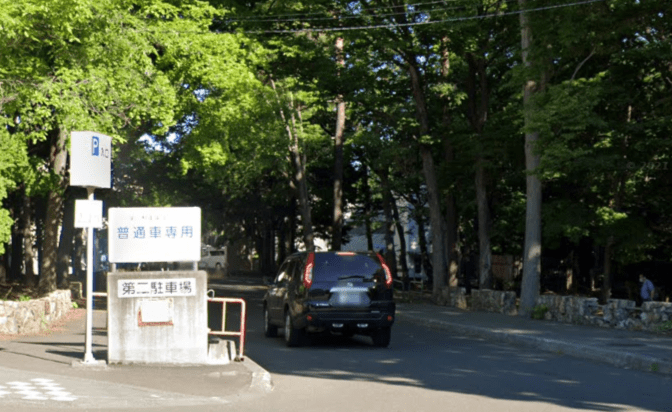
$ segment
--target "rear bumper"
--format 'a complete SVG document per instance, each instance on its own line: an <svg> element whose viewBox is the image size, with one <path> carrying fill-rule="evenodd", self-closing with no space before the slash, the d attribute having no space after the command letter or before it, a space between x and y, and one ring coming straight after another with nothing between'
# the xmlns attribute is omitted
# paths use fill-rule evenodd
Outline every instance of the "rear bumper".
<svg viewBox="0 0 672 412"><path fill-rule="evenodd" d="M310 332L319 332L328 331L346 333L365 333L385 327L391 327L395 319L395 308L393 304L387 308L379 310L378 309L362 311L341 311L332 309L328 311L309 311L300 315L295 322L295 326L299 328L304 328Z"/></svg>

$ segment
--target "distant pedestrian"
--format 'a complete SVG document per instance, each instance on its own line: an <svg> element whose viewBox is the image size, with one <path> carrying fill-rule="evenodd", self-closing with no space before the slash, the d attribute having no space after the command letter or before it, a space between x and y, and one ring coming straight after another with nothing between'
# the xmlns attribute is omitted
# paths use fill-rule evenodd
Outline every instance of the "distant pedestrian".
<svg viewBox="0 0 672 412"><path fill-rule="evenodd" d="M655 289L653 283L642 274L639 275L639 280L642 285L640 292L640 296L643 302L652 301L654 297L654 293Z"/></svg>

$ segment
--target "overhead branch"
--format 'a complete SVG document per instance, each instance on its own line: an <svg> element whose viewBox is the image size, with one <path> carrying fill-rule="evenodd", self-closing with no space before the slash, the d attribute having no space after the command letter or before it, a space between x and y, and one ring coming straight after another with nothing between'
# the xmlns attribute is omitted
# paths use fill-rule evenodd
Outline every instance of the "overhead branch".
<svg viewBox="0 0 672 412"><path fill-rule="evenodd" d="M593 49L589 55L582 61L579 64L572 75L570 80L574 80L577 74L582 67L595 53L595 49L593 47Z"/></svg>

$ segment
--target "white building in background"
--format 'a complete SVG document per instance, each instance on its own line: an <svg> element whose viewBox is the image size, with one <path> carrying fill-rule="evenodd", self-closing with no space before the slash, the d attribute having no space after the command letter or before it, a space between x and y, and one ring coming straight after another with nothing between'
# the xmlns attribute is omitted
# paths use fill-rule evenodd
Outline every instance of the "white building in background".
<svg viewBox="0 0 672 412"><path fill-rule="evenodd" d="M405 203L398 203L401 223L404 233L399 233L395 227L395 231L393 239L395 249L395 253L398 259L402 256L400 246L400 236L404 236L406 247L407 266L409 270L408 277L413 278L427 280L424 269L420 263L420 253L419 230L417 222L410 218L409 208L412 206ZM369 249L366 234L366 229L365 225L356 226L347 234L350 239L347 243L342 245L341 250L346 251L364 251ZM385 236L384 217L380 216L374 219L381 227L372 233L373 250L377 252L385 251ZM431 253L431 232L426 227L425 232L425 236L428 246L428 252ZM346 221L348 221L351 214L346 214ZM397 268L402 268L398 263Z"/></svg>

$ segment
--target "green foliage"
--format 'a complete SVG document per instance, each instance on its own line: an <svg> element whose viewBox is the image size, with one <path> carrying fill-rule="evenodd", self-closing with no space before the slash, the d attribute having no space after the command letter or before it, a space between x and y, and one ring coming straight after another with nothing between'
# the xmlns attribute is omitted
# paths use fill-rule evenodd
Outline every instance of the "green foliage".
<svg viewBox="0 0 672 412"><path fill-rule="evenodd" d="M545 319L545 314L548 312L549 308L545 305L538 305L533 308L531 315L532 319L541 320Z"/></svg>
<svg viewBox="0 0 672 412"><path fill-rule="evenodd" d="M8 196L10 190L14 189L21 178L22 171L28 169L28 162L23 141L7 133L6 124L0 129L0 203ZM10 239L12 220L8 210L0 209L0 255L4 254L4 244Z"/></svg>
<svg viewBox="0 0 672 412"><path fill-rule="evenodd" d="M604 141L599 139L595 143L595 150L585 143L591 134L604 128L606 124L594 109L600 102L602 83L599 76L589 81L582 80L565 82L559 85L549 86L545 93L537 94L530 130L539 131L542 137L540 141L538 150L543 150L542 163L538 171L540 178L546 181L563 177L575 170L583 159L591 159L590 167L595 168L595 159L600 153L595 151Z"/></svg>
<svg viewBox="0 0 672 412"><path fill-rule="evenodd" d="M664 322L657 326L657 331L662 332L671 332L672 330L672 320Z"/></svg>
<svg viewBox="0 0 672 412"><path fill-rule="evenodd" d="M10 239L11 233L11 225L13 224L13 220L10 215L8 210L4 209L0 209L0 255L5 254L5 243Z"/></svg>
<svg viewBox="0 0 672 412"><path fill-rule="evenodd" d="M590 235L590 227L589 223L592 216L589 211L579 203L574 202L570 199L558 199L557 201L549 202L542 211L544 224L543 227L543 234L546 246L550 248L558 247L563 239L567 239L576 245L584 237Z"/></svg>
<svg viewBox="0 0 672 412"><path fill-rule="evenodd" d="M0 195L0 255L15 218L8 208L10 196L19 188L34 199L54 189L61 177L49 170L49 140L59 130L97 130L113 136L116 188L105 195L108 205L200 205L204 212L204 232L257 240L267 229L279 234L296 214L287 129L299 138L299 150L305 158L317 233L328 233L331 218L334 117L336 95L346 101L346 201L357 206L353 220L379 215L383 186L416 206L411 213L426 220L426 187L419 147L431 147L442 203L450 193L456 201L462 251L478 250L474 173L475 158L484 159L492 225L493 252L521 255L525 222L525 165L523 132L539 132L541 163L535 172L543 182L543 251L577 247L588 238L595 246L614 242L616 260L623 264L672 254L670 180L672 157L671 43L669 14L662 1L577 5L529 13L534 41L529 51L533 69L521 65L519 15L505 15L517 9L515 3L457 1L453 7L431 2L400 9L360 2L255 2L174 0L1 0L0 5ZM530 125L523 129L522 81L535 78L541 88L530 108ZM340 27L375 25L385 28L331 32L270 33L266 31ZM345 66L334 57L334 42L340 36L345 42ZM427 104L420 108L410 86L417 79ZM464 21L458 18L488 13L498 16ZM430 23L457 18L451 25ZM421 122L420 111L425 110L428 124ZM294 18L272 18L290 12ZM364 199L365 187L371 190L370 199Z"/></svg>

